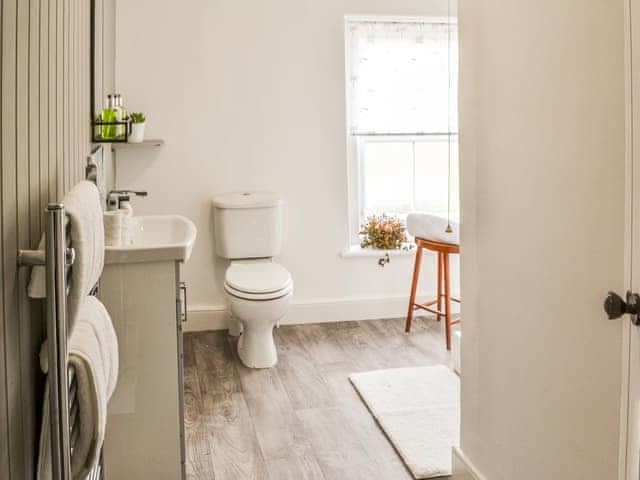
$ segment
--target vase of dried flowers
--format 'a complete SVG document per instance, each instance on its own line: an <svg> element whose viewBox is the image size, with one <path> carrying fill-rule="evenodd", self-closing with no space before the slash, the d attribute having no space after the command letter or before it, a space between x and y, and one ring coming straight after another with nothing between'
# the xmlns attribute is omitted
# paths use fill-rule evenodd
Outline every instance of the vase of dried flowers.
<svg viewBox="0 0 640 480"><path fill-rule="evenodd" d="M362 248L372 248L390 250L401 249L407 241L406 231L406 227L404 223L396 217L384 214L382 215L372 216L367 218L367 222L363 225L359 233L362 239L360 244Z"/></svg>

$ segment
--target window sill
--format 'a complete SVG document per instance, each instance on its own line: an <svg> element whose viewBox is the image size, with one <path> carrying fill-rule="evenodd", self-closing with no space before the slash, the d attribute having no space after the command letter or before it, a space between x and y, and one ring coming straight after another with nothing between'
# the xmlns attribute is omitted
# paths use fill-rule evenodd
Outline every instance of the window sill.
<svg viewBox="0 0 640 480"><path fill-rule="evenodd" d="M367 248L363 248L358 245L352 245L341 252L340 255L343 258L351 258L372 257L379 258L389 254L390 257L410 257L414 255L416 250L415 245L411 250L395 249L390 250ZM407 244L407 246L414 245L412 244Z"/></svg>

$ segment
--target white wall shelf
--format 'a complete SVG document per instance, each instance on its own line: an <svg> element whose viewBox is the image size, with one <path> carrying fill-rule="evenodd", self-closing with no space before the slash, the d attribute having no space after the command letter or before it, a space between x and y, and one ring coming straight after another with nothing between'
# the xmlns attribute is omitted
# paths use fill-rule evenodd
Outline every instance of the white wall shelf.
<svg viewBox="0 0 640 480"><path fill-rule="evenodd" d="M165 142L161 139L146 139L140 143L127 143L123 142L117 143L112 143L111 147L113 151L118 150L128 149L151 148L155 148L162 147Z"/></svg>

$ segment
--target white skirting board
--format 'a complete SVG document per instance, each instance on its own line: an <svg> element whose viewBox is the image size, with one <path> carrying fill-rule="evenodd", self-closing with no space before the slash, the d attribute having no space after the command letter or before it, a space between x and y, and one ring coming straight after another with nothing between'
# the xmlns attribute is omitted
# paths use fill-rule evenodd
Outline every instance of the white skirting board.
<svg viewBox="0 0 640 480"><path fill-rule="evenodd" d="M452 480L488 480L485 476L478 471L470 460L465 455L459 447L453 447L453 471Z"/></svg>
<svg viewBox="0 0 640 480"><path fill-rule="evenodd" d="M294 300L288 313L282 321L283 325L293 324L324 323L403 317L407 315L408 301L408 294L384 297L352 297L333 299L303 300L299 301ZM189 308L188 319L184 326L184 331L222 330L228 328L229 315L225 305L207 306ZM420 294L419 299L431 299L435 294Z"/></svg>
<svg viewBox="0 0 640 480"><path fill-rule="evenodd" d="M224 330L228 328L229 320L229 314L227 309L224 305L219 307L197 308L188 310L187 320L183 325L183 330L187 332L192 331L190 332L213 330Z"/></svg>

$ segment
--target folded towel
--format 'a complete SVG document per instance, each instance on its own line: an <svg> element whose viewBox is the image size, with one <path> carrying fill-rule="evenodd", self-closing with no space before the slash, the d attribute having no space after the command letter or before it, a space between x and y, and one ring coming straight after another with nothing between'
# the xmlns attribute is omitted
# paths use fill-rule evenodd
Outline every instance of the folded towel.
<svg viewBox="0 0 640 480"><path fill-rule="evenodd" d="M98 282L104 266L104 236L103 215L98 188L92 182L82 181L74 186L65 196L62 202L70 219L72 247L75 249L76 259L71 271L70 292L68 301L69 319L69 333L73 331L77 314L80 304ZM31 278L28 289L28 293L31 298L46 298L46 278L45 267L39 267L32 268ZM44 249L44 240L41 240L39 248Z"/></svg>
<svg viewBox="0 0 640 480"><path fill-rule="evenodd" d="M421 238L432 241L450 244L459 244L459 223L451 221L450 224L453 231L449 233L445 232L448 223L446 218L419 212L411 213L407 216L407 230L412 236Z"/></svg>
<svg viewBox="0 0 640 480"><path fill-rule="evenodd" d="M103 219L105 239L105 245L107 246L118 247L122 245L122 236L123 224L125 217L124 211L118 210L110 211L104 213Z"/></svg>
<svg viewBox="0 0 640 480"><path fill-rule="evenodd" d="M115 247L130 245L132 242L132 229L134 221L133 217L124 209L105 212L103 216L105 243L106 246Z"/></svg>
<svg viewBox="0 0 640 480"><path fill-rule="evenodd" d="M81 305L99 280L103 270L104 262L104 238L103 215L98 188L91 181L82 181L74 186L64 197L63 203L70 220L72 245L75 250L76 258L71 271L71 282L68 302L69 320L69 333L73 332L74 325Z"/></svg>
<svg viewBox="0 0 640 480"><path fill-rule="evenodd" d="M107 414L107 404L115 389L118 376L118 348L117 337L108 312L96 297L87 297L79 309L76 324L69 340L69 363L74 366L77 384L78 420L78 434L71 461L72 473L73 478L84 478L97 465L105 434ZM37 480L51 480L51 459L49 401L49 386L47 381L45 389ZM45 340L40 353L40 361L43 372L48 372L48 348Z"/></svg>

